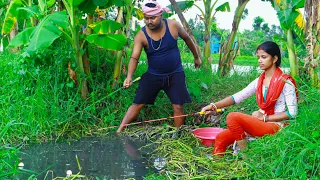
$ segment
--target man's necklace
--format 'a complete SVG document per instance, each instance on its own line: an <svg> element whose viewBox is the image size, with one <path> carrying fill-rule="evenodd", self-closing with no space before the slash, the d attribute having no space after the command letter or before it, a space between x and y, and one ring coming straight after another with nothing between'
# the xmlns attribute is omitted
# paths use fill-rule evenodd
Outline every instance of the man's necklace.
<svg viewBox="0 0 320 180"><path fill-rule="evenodd" d="M157 49L158 51L161 46L162 42L162 37L161 37L159 45L157 48L154 48L153 43L152 37L151 39L150 37L151 41L151 45L153 49L157 51Z"/></svg>
<svg viewBox="0 0 320 180"><path fill-rule="evenodd" d="M163 37L161 37L159 45L157 48L154 48L154 46L153 46L153 39L152 38L150 38L151 39L151 46L152 46L153 50L157 51L157 50L159 50L161 46L162 43L162 39ZM162 28L162 23L161 23L161 28ZM162 21L161 21L162 22ZM162 30L162 29L161 29Z"/></svg>

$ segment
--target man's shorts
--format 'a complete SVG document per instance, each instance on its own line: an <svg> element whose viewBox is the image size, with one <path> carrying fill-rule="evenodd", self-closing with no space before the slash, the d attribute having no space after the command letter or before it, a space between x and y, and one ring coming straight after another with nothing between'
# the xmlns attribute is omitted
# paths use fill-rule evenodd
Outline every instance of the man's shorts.
<svg viewBox="0 0 320 180"><path fill-rule="evenodd" d="M154 75L150 73L147 72L142 75L136 95L134 100L133 103L138 104L154 104L156 98L160 90L164 90L165 94L166 93L170 100L172 104L180 104L189 103L191 102L191 98L187 89L186 83L185 80L185 73L183 72L177 72L170 75L163 75L165 76L158 75Z"/></svg>

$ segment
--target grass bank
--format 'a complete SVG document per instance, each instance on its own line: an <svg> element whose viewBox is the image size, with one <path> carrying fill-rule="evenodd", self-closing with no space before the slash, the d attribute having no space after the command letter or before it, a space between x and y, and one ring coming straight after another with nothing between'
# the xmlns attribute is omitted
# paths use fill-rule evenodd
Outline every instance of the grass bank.
<svg viewBox="0 0 320 180"><path fill-rule="evenodd" d="M82 101L76 87L67 74L67 64L69 60L63 51L55 50L49 56L32 59L24 59L20 56L9 54L0 54L0 68L3 72L0 78L0 136L1 140L0 147L0 153L1 157L0 166L1 177L8 177L21 172L17 170L18 158L18 149L25 143L57 141L69 138L78 138L84 136L105 135L107 131L116 129L107 127L119 125L124 114L133 100L137 84L128 89L120 91L107 99L107 95L119 87L110 88L113 67L112 62L102 56L96 55L93 62L92 74L89 78L90 88L90 98L86 101ZM231 155L221 159L210 159L207 155L211 153L212 149L203 147L191 134L187 129L178 140L173 140L165 135L173 121L151 124L152 126L161 125L159 130L152 130L148 135L151 139L153 134L163 134L163 138L158 138L159 149L154 152L161 153L166 157L168 166L161 176L150 175L150 177L180 179L203 178L211 179L220 178L244 177L265 178L296 178L299 173L308 178L318 177L319 173L319 144L319 99L319 92L300 82L299 90L301 95L299 103L299 116L292 122L290 126L274 136L268 136L260 139L249 145L248 153L252 158L245 161ZM193 102L185 106L185 113L199 112L203 105L232 94L243 88L259 75L255 70L245 76L236 75L224 78L198 70L186 69L187 83ZM167 117L172 114L172 106L165 94L161 91L154 106L146 106L139 115L137 121ZM250 113L258 108L253 97L238 105L228 108L226 113L220 115L221 121L217 126L225 127L225 117L228 112L235 111ZM208 126L204 123L194 124L194 117L188 117L186 123L189 127ZM146 65L140 65L134 76L141 76L146 69ZM129 133L138 131L142 127L129 128ZM43 63L42 58L47 58ZM142 129L147 133L147 129Z"/></svg>

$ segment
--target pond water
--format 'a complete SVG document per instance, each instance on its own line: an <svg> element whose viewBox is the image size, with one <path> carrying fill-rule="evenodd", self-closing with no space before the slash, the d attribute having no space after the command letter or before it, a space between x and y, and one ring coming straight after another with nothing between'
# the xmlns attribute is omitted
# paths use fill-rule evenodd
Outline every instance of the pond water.
<svg viewBox="0 0 320 180"><path fill-rule="evenodd" d="M85 176L89 179L125 179L127 178L142 179L149 173L155 173L164 167L166 161L162 158L154 158L152 161L151 155L147 154L152 151L152 149L144 148L140 148L147 143L137 139L134 139L115 135L111 137L93 137L83 138L77 141L73 141L61 143L51 143L32 145L22 150L21 161L24 165L24 169L38 172L37 179L52 179L52 171L53 173L53 177L66 177L66 172L71 169L73 175L79 172L77 157L81 168L80 174ZM29 174L25 175L20 175L19 179L25 179L31 175ZM159 162L160 160L164 162Z"/></svg>

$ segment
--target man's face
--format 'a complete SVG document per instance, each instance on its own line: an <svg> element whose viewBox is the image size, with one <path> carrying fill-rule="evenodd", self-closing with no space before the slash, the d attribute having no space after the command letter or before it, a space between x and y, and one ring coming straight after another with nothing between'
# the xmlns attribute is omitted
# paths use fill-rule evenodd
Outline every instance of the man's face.
<svg viewBox="0 0 320 180"><path fill-rule="evenodd" d="M159 29L161 26L161 21L162 17L161 19L162 16L149 16L145 15L144 17L144 21L147 27L152 30Z"/></svg>

